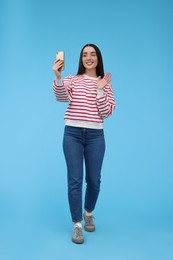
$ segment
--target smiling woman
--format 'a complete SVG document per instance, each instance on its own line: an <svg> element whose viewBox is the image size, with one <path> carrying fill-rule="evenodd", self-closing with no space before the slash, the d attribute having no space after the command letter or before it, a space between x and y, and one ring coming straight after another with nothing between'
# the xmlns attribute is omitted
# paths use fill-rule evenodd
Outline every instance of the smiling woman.
<svg viewBox="0 0 173 260"><path fill-rule="evenodd" d="M101 76L102 79L104 77L104 73L103 62L101 53L99 49L96 45L92 44L87 44L82 48L79 61L78 75L87 74L94 77Z"/></svg>
<svg viewBox="0 0 173 260"><path fill-rule="evenodd" d="M89 76L97 77L96 72L96 68L98 64L98 60L95 50L94 52L94 48L90 46L88 46L84 48L82 57L82 61L83 65L85 68L85 73L91 75Z"/></svg>
<svg viewBox="0 0 173 260"><path fill-rule="evenodd" d="M65 127L63 143L63 148L67 166L68 186L68 197L72 220L74 223L74 230L72 238L72 242L79 244L84 242L81 223L83 216L85 221L85 230L91 232L95 230L92 212L95 208L100 189L102 164L105 150L105 141L103 127L103 123L105 118L112 114L115 107L115 104L112 87L110 83L111 79L110 73L104 74L103 62L101 53L97 46L93 44L87 44L82 49L80 55L78 73L74 76L69 76L62 80L61 77L61 69L64 61L56 60L54 63L53 68L56 78L53 85L56 98L59 101L69 102L69 104L65 114ZM85 206L84 204L85 211L82 217L82 194L83 172L83 160L85 160L86 172L86 181Z"/></svg>

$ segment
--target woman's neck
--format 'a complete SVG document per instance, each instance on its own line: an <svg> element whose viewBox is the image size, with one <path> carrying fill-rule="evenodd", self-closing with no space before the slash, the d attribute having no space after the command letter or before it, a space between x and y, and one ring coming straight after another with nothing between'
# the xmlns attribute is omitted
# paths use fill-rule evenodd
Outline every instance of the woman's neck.
<svg viewBox="0 0 173 260"><path fill-rule="evenodd" d="M85 75L92 77L98 78L97 77L96 70L87 70L86 68L85 73Z"/></svg>

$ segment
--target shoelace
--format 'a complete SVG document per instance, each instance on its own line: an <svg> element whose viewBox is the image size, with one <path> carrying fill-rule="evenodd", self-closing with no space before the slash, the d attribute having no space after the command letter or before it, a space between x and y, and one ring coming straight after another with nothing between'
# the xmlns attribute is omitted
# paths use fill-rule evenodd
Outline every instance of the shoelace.
<svg viewBox="0 0 173 260"><path fill-rule="evenodd" d="M87 216L85 215L86 224L89 225L94 225L93 221L94 217L95 216Z"/></svg>
<svg viewBox="0 0 173 260"><path fill-rule="evenodd" d="M82 236L82 228L76 227L75 230L77 238L78 237Z"/></svg>

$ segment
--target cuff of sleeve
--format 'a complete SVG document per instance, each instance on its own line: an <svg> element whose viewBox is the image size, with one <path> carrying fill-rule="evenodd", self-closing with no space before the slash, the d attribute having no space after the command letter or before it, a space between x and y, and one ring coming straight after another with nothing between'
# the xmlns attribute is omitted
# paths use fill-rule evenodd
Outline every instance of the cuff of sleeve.
<svg viewBox="0 0 173 260"><path fill-rule="evenodd" d="M105 93L103 89L97 89L97 98L99 98L103 97Z"/></svg>
<svg viewBox="0 0 173 260"><path fill-rule="evenodd" d="M63 79L57 80L56 78L55 82L57 86L62 86L63 85L62 80Z"/></svg>

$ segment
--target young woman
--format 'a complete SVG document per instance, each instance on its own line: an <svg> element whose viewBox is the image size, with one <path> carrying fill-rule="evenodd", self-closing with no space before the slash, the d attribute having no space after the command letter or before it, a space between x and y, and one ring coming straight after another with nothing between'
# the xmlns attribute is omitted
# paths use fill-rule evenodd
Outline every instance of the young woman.
<svg viewBox="0 0 173 260"><path fill-rule="evenodd" d="M63 60L55 60L53 68L56 78L53 84L54 92L57 100L60 101L69 103L65 115L65 127L63 143L63 148L67 166L68 186L68 197L72 220L74 223L74 229L72 239L73 242L79 244L84 242L84 238L82 230L82 219L84 218L85 223L84 227L86 231L91 232L95 230L92 213L95 208L100 189L102 164L105 150L105 143L103 125L104 119L111 115L115 107L115 103L112 88L110 83L111 79L111 74L109 73L104 74L103 62L101 53L97 46L93 44L87 44L82 48L79 61L78 71L77 75L69 76L61 80L61 70L63 66ZM85 162L85 171L86 187L84 208L85 210L82 216L82 194L83 172L83 162Z"/></svg>

